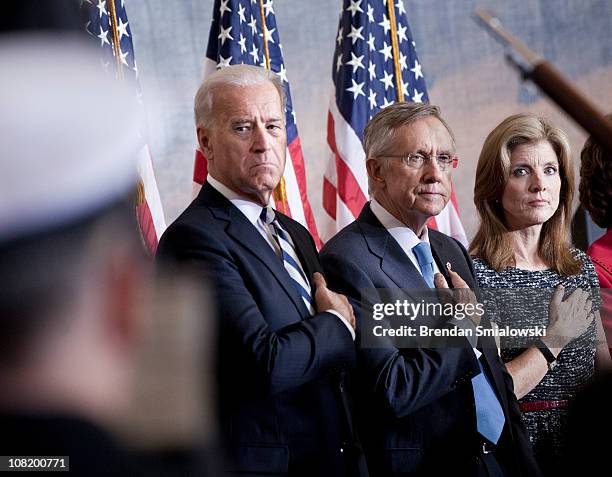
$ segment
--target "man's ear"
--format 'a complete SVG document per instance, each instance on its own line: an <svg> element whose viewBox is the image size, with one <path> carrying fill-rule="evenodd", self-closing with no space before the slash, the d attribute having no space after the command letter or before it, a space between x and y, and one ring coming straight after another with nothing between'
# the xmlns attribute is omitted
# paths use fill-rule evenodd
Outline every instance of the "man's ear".
<svg viewBox="0 0 612 477"><path fill-rule="evenodd" d="M377 159L370 158L366 160L366 167L368 175L373 183L376 183L380 185L384 184L385 180L382 172L383 164Z"/></svg>
<svg viewBox="0 0 612 477"><path fill-rule="evenodd" d="M198 126L196 131L200 150L204 155L208 161L213 160L213 151L211 139L211 133L210 128L206 128L202 126Z"/></svg>

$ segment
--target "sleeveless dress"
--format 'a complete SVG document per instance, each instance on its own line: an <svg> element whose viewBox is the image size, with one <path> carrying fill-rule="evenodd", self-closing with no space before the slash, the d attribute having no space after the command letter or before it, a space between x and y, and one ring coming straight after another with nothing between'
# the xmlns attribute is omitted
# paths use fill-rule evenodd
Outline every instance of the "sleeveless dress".
<svg viewBox="0 0 612 477"><path fill-rule="evenodd" d="M585 333L570 342L560 353L553 369L548 371L540 383L519 401L522 415L536 459L545 475L551 475L559 470L564 452L564 434L567 418L567 403L593 378L596 340L596 325L594 319ZM483 295L486 309L491 319L501 328L506 327L527 329L537 326L547 326L549 322L548 311L555 285L561 284L566 288L566 295L574 288L590 289L593 312L600 309L600 302L597 276L593 264L583 252L573 248L574 256L584 263L578 275L564 277L552 270L530 271L511 267L499 272L489 267L487 263L477 258L473 259L476 273ZM501 336L500 340L502 361L507 362L515 358L534 342L539 337L511 338ZM551 409L541 409L552 403Z"/></svg>

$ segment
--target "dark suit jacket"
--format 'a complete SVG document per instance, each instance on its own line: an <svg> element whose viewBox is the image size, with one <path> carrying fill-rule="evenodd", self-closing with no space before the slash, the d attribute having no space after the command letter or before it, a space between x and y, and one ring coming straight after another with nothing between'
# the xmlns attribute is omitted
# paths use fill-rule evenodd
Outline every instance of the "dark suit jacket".
<svg viewBox="0 0 612 477"><path fill-rule="evenodd" d="M334 315L326 312L310 316L282 263L265 240L241 212L209 184L205 184L198 196L179 218L170 226L161 238L157 254L159 259L192 264L214 285L219 320L218 365L218 393L221 431L229 456L228 470L245 473L308 475L346 475L344 453L341 449L347 417L341 394L341 375L344 368L354 366L355 356L354 343L347 327ZM306 229L293 220L277 212L278 219L292 237L305 272L310 279L315 271L322 271L314 242Z"/></svg>
<svg viewBox="0 0 612 477"><path fill-rule="evenodd" d="M415 348L396 348L392 344L378 349L362 349L358 344L358 358L356 374L358 409L357 421L371 476L404 475L440 475L448 471L456 475L477 475L479 443L471 378L480 372L474 352L465 338L460 338L460 346L433 349ZM331 287L349 296L357 313L360 305L361 290L368 288L383 288L426 289L427 285L399 245L381 224L366 204L357 220L338 233L321 251L321 259ZM483 341L483 356L481 360L504 411L506 423L495 456L511 475L539 475L530 450L513 389L512 380L498 356L494 342ZM431 229L429 235L432 252L440 270L445 271L446 261L472 287L477 287L473 267L465 249L456 240ZM360 315L356 313L360 332Z"/></svg>

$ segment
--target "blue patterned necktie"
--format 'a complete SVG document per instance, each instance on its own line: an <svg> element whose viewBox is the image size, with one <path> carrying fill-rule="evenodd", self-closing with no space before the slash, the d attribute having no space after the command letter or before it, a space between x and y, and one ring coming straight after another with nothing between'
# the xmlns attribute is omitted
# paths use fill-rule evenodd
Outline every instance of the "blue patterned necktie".
<svg viewBox="0 0 612 477"><path fill-rule="evenodd" d="M433 264L434 260L432 254L430 246L427 242L420 242L412 248L412 250L417 258L418 263L421 270L422 275L425 281L430 288L434 288L434 273Z"/></svg>
<svg viewBox="0 0 612 477"><path fill-rule="evenodd" d="M472 378L472 385L476 409L477 425L477 429L480 434L492 443L496 444L503 430L505 419L502 408L489 381L485 374L481 361L478 358L478 362L480 369L480 373ZM416 256L424 279L430 288L434 288L434 280L433 257L429 244L425 242L420 242L412 249Z"/></svg>
<svg viewBox="0 0 612 477"><path fill-rule="evenodd" d="M284 267L288 273L296 290L297 290L310 314L313 316L315 312L311 296L311 287L298 258L291 238L278 221L273 210L269 208L265 207L260 214L260 218L264 224L271 227L271 231L273 236L280 248L280 258L282 259Z"/></svg>

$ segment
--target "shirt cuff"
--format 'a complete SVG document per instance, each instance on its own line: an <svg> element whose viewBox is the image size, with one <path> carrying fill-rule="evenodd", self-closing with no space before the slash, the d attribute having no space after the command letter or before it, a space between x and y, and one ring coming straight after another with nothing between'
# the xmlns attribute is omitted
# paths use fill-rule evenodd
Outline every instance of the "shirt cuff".
<svg viewBox="0 0 612 477"><path fill-rule="evenodd" d="M346 326L350 333L352 337L353 342L356 338L355 331L346 318L344 318L341 314L334 310L330 309L329 310L325 310L325 311L334 315L340 319L342 323Z"/></svg>

